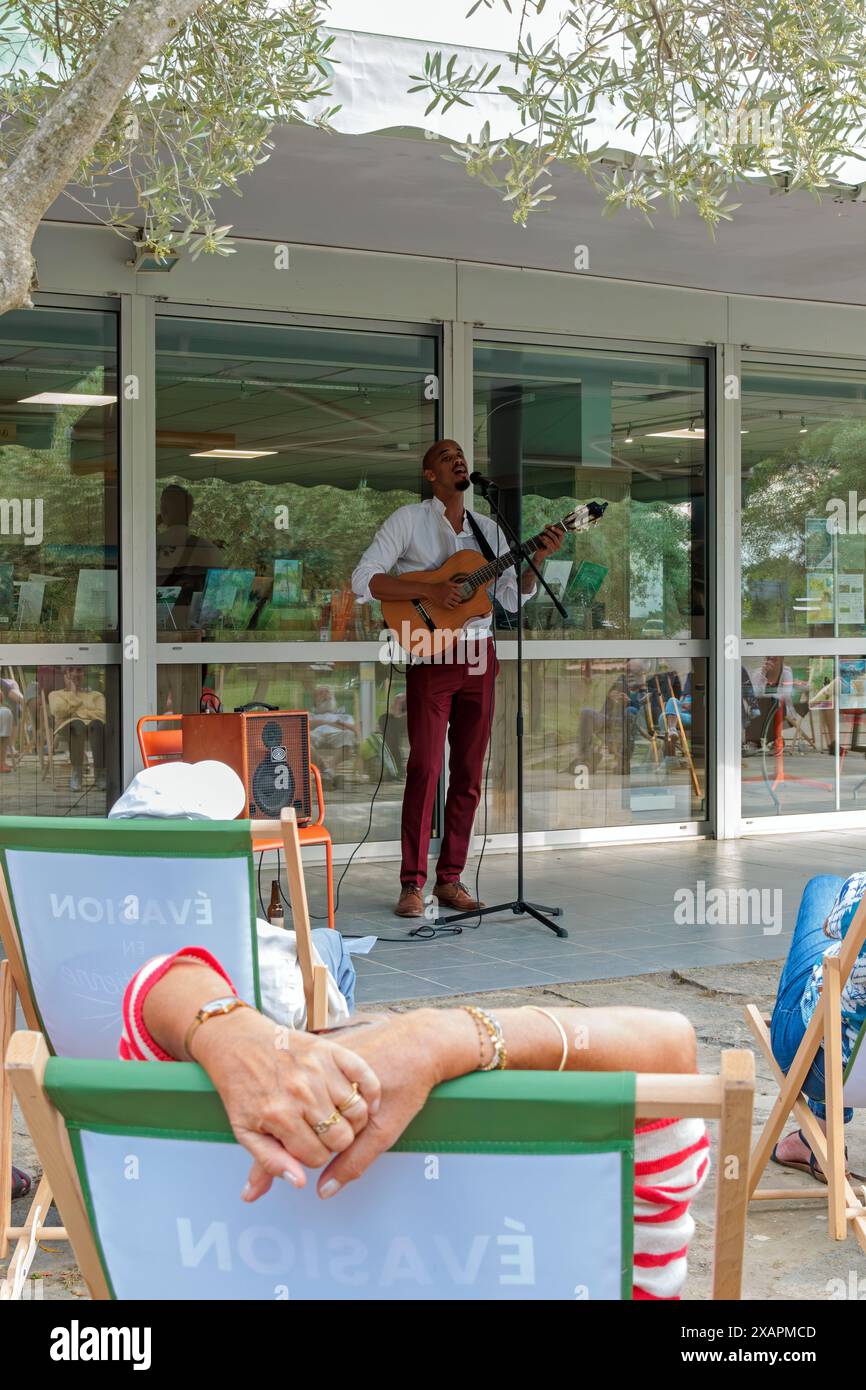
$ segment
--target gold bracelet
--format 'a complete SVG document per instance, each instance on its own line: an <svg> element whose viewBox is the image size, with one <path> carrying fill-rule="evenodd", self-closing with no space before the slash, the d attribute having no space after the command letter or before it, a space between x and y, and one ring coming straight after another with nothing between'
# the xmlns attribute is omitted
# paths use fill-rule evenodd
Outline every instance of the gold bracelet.
<svg viewBox="0 0 866 1390"><path fill-rule="evenodd" d="M493 1055L491 1061L485 1065L479 1064L478 1070L486 1072L498 1069L505 1069L507 1065L507 1054L502 1029L498 1020L485 1011L473 1006L460 1006L473 1018L479 1031L479 1037L483 1040L482 1028L486 1032L493 1046ZM483 1058L483 1044L481 1057Z"/></svg>
<svg viewBox="0 0 866 1390"><path fill-rule="evenodd" d="M476 1030L479 1041L479 1061L476 1070L480 1070L484 1069L484 1061L486 1033L477 1017L475 1017L472 1009L466 1006L462 1006L464 1011L468 1013L472 1019Z"/></svg>
<svg viewBox="0 0 866 1390"><path fill-rule="evenodd" d="M530 1010L535 1011L543 1015L551 1021L558 1030L563 1046L562 1056L557 1071L560 1072L564 1070L568 1055L568 1039L564 1028L560 1021L548 1010L539 1006L525 1005L524 1008Z"/></svg>
<svg viewBox="0 0 866 1390"><path fill-rule="evenodd" d="M185 1035L183 1047L187 1057L192 1058L190 1046L192 1040L200 1026L215 1017L220 1017L233 1012L237 1009L252 1007L236 996L225 996L213 1000L203 1006L198 1010Z"/></svg>

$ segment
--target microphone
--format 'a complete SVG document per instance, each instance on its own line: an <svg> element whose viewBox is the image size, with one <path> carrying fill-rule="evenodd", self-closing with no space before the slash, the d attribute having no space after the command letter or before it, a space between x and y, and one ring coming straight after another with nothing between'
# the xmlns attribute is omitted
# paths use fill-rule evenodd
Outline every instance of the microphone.
<svg viewBox="0 0 866 1390"><path fill-rule="evenodd" d="M469 474L469 481L478 488L483 497L492 489L497 491L497 484L478 471L474 471Z"/></svg>

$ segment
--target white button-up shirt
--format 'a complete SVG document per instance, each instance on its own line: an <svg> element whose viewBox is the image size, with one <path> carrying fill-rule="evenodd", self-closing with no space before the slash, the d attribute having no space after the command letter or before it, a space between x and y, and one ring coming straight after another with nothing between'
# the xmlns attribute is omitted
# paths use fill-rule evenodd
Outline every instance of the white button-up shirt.
<svg viewBox="0 0 866 1390"><path fill-rule="evenodd" d="M434 498L400 507L383 523L355 569L352 578L352 589L360 601L372 601L369 582L377 574L404 573L438 569L456 551L480 549L465 512L461 531L457 533L445 514L444 503ZM518 605L518 587L516 570L512 565L495 582L496 601L507 611L516 612ZM500 527L487 516L472 514L490 547L494 557L505 556L510 546ZM471 619L464 629L477 638L489 635L491 624L490 615ZM520 596L524 603L536 592L534 585L531 591ZM487 592L492 596L495 587L491 584Z"/></svg>

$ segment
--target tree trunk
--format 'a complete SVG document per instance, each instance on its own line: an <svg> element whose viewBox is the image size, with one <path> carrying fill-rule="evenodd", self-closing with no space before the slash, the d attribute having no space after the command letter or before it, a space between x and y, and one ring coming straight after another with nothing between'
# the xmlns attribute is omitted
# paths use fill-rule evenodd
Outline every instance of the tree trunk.
<svg viewBox="0 0 866 1390"><path fill-rule="evenodd" d="M85 69L70 80L23 143L14 161L0 175L0 315L19 307L31 307L30 290L33 274L32 244L40 221L104 132L130 85L148 62L203 4L206 0L133 0L110 28Z"/></svg>

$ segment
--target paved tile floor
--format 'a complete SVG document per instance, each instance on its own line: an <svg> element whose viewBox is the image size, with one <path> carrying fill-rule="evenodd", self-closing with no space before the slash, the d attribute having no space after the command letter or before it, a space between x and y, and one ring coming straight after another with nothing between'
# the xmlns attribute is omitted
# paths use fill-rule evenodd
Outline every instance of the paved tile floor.
<svg viewBox="0 0 866 1390"><path fill-rule="evenodd" d="M531 919L506 913L434 940L412 940L408 924L390 913L397 894L395 864L353 864L343 884L337 924L345 935L378 934L381 938L370 956L358 959L358 1004L438 996L557 982L615 978L669 969L783 958L787 952L803 886L814 873L847 874L866 865L866 827L861 831L773 836L721 842L711 841L538 852L526 855L527 898L562 906L568 938L562 941ZM480 893L488 903L509 898L514 890L515 859L511 856L486 854L482 868ZM322 911L321 873L312 871L309 884L312 911ZM474 885L475 863L468 865L466 882ZM748 902L739 890L751 890Z"/></svg>

